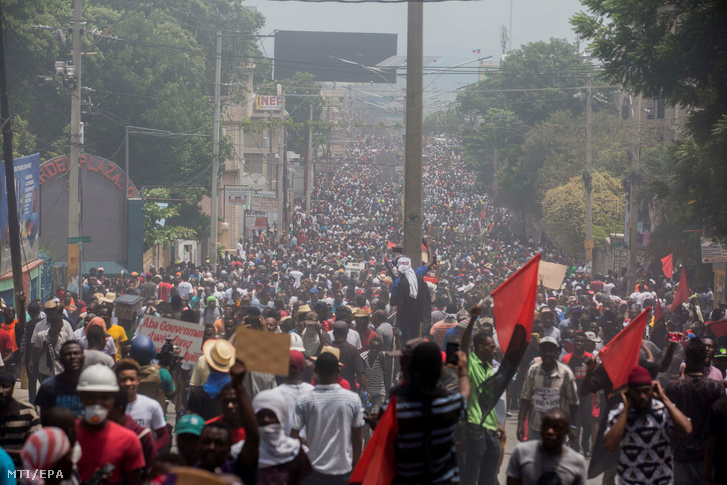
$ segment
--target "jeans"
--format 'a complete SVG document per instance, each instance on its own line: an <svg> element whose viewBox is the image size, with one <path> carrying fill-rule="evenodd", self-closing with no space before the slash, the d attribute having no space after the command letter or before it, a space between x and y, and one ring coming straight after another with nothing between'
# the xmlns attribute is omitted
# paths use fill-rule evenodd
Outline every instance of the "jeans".
<svg viewBox="0 0 727 485"><path fill-rule="evenodd" d="M489 430L475 424L467 423L465 431L465 446L466 454L464 466L461 470L461 483L464 485L499 485L497 476L497 472L501 449L500 444L495 431Z"/></svg>
<svg viewBox="0 0 727 485"><path fill-rule="evenodd" d="M698 485L703 483L704 469L704 461L696 462L675 462L673 464L673 483L680 485Z"/></svg>
<svg viewBox="0 0 727 485"><path fill-rule="evenodd" d="M352 472L340 475L327 475L314 471L305 478L306 485L347 485Z"/></svg>

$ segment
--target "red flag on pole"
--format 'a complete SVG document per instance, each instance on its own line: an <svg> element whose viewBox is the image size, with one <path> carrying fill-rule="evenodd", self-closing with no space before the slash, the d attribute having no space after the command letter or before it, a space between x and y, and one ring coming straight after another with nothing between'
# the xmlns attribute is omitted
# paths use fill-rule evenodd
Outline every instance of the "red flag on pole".
<svg viewBox="0 0 727 485"><path fill-rule="evenodd" d="M673 312L679 305L689 300L689 290L686 275L686 269L683 267L678 287L672 303L669 309Z"/></svg>
<svg viewBox="0 0 727 485"><path fill-rule="evenodd" d="M664 274L667 278L671 279L673 276L673 252L667 256L661 259Z"/></svg>
<svg viewBox="0 0 727 485"><path fill-rule="evenodd" d="M647 325L650 308L647 308L637 317L630 322L627 327L622 330L603 348L599 351L598 356L612 383L614 390L618 389L627 383L628 376L633 369L637 366L645 327Z"/></svg>
<svg viewBox="0 0 727 485"><path fill-rule="evenodd" d="M506 352L517 324L525 328L525 338L529 339L532 332L534 317L536 295L538 283L538 270L541 254L539 253L490 294L494 300L494 313L497 330L498 339L503 352Z"/></svg>
<svg viewBox="0 0 727 485"><path fill-rule="evenodd" d="M395 445L398 428L396 409L397 398L393 396L386 410L380 419L349 480L349 484L375 485L392 483L396 472Z"/></svg>

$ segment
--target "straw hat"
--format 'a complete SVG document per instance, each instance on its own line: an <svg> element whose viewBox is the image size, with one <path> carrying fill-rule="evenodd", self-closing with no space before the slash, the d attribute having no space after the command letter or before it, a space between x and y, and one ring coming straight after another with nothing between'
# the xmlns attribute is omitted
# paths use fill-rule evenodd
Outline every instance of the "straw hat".
<svg viewBox="0 0 727 485"><path fill-rule="evenodd" d="M296 314L307 313L312 311L309 305L307 304L302 304L304 305L300 305L296 313Z"/></svg>
<svg viewBox="0 0 727 485"><path fill-rule="evenodd" d="M235 363L235 348L229 341L222 339L208 339L203 346L203 353L206 361L211 368L218 371L227 373Z"/></svg>

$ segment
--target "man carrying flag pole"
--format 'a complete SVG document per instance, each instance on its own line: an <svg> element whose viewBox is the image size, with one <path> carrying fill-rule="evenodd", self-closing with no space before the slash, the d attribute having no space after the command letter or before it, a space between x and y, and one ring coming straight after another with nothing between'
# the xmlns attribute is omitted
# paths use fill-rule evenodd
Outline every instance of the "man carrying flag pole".
<svg viewBox="0 0 727 485"><path fill-rule="evenodd" d="M491 295L494 300L494 312L499 342L505 355L497 372L493 372L492 362L496 347L492 337L484 333L479 333L472 337L472 331L480 307L473 308L471 321L463 333L461 348L468 356L468 372L471 390L465 426L464 453L464 463L460 463L462 484L488 485L497 483L497 472L500 455L500 440L505 438L505 432L494 411L495 404L511 381L526 350L533 326L535 302L538 282L538 267L542 255L538 254L495 290ZM470 342L474 343L474 349L470 352Z"/></svg>

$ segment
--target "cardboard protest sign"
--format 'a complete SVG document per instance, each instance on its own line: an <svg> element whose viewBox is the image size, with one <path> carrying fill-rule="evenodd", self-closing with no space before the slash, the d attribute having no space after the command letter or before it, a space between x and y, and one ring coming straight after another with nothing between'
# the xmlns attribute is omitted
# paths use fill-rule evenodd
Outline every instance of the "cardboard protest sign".
<svg viewBox="0 0 727 485"><path fill-rule="evenodd" d="M567 266L559 264L541 261L539 265L538 277L540 282L545 288L554 289L560 289L567 270Z"/></svg>
<svg viewBox="0 0 727 485"><path fill-rule="evenodd" d="M165 343L167 338L172 338L172 344L179 347L182 362L194 365L202 354L202 344L204 327L198 324L146 315L143 319L139 329L136 330L138 334L148 336L154 343L158 353Z"/></svg>
<svg viewBox="0 0 727 485"><path fill-rule="evenodd" d="M289 372L290 348L290 335L286 333L278 334L242 327L238 327L236 334L236 357L243 361L247 370L257 372L287 376Z"/></svg>

